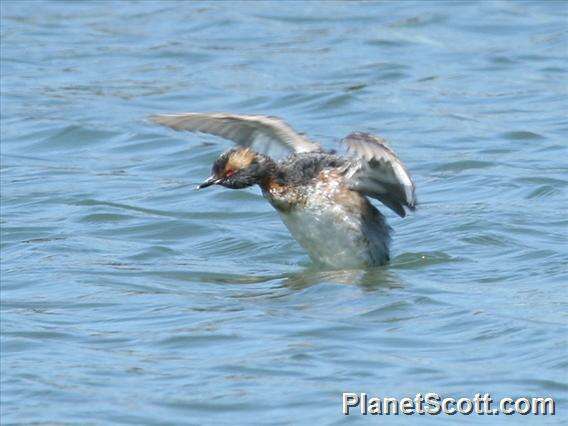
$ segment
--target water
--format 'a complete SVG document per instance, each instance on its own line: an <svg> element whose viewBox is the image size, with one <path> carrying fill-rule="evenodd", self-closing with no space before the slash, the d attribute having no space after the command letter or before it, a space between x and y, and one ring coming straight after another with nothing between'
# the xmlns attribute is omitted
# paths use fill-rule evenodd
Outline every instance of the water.
<svg viewBox="0 0 568 426"><path fill-rule="evenodd" d="M423 422L560 423L566 420L568 356L566 310L567 261L567 2L476 2L453 5L426 2L332 3L10 2L2 2L2 311L2 419L4 424L186 424L221 423L331 424L372 419L341 414L341 392L400 397L429 392L458 397L488 392L494 397L551 396L558 402L556 418L487 416L421 417ZM194 191L192 186L208 175L211 162L231 144L211 137L177 133L151 125L145 118L152 113L219 110L279 115L331 149L351 130L371 131L387 138L415 177L420 206L404 220L383 209L395 231L392 264L375 270L328 271L315 268L256 189ZM417 416L381 419L399 424L414 422Z"/></svg>

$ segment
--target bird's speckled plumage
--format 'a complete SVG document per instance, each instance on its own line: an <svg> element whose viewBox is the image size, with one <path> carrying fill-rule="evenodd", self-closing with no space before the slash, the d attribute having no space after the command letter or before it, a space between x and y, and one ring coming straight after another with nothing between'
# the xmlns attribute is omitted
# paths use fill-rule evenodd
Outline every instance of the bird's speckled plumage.
<svg viewBox="0 0 568 426"><path fill-rule="evenodd" d="M152 121L179 130L200 131L231 139L241 146L220 155L213 165L212 174L199 188L216 184L234 189L258 185L265 197L278 212L289 231L315 262L329 266L346 268L381 265L389 260L390 229L381 213L372 205L367 196L378 199L402 217L406 214L405 208L414 210L416 204L414 184L405 166L381 138L364 133L353 133L342 140L347 147L347 156L342 156L324 152L321 146L296 133L289 125L275 117L238 115L223 113L189 113L153 116ZM289 155L279 161L267 154L276 151L275 146Z"/></svg>
<svg viewBox="0 0 568 426"><path fill-rule="evenodd" d="M342 170L338 166L340 162L312 154L300 154L295 158L295 162L286 161L281 166L284 184L269 186L260 185L264 195L279 213L283 221L293 236L307 251L313 260L319 263L336 267L353 267L379 265L389 261L390 228L386 223L382 214L362 194L351 190ZM312 173L298 173L298 163L313 164ZM312 158L301 158L305 156Z"/></svg>

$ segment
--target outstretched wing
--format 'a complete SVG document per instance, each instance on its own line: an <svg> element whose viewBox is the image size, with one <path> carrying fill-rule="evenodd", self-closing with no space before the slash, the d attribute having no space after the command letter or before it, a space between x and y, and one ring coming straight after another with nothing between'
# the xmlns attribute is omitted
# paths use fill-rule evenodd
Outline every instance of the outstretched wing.
<svg viewBox="0 0 568 426"><path fill-rule="evenodd" d="M315 151L320 151L321 147L298 133L284 121L276 117L259 115L239 115L227 113L181 113L177 114L165 114L151 116L150 120L158 124L166 126L176 130L182 130L212 134L230 140L244 147L249 147L255 151L267 155L277 157L283 154L297 153Z"/></svg>
<svg viewBox="0 0 568 426"><path fill-rule="evenodd" d="M402 217L406 215L405 207L411 210L415 210L416 202L414 182L404 165L382 138L365 133L357 132L349 135L341 141L347 145L347 153L352 158L346 171L346 176L349 180L352 189L370 197L377 199Z"/></svg>

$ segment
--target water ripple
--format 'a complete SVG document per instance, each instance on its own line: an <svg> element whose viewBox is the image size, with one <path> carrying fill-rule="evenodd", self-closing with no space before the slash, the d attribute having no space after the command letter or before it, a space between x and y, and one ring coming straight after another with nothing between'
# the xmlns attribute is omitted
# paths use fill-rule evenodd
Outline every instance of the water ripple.
<svg viewBox="0 0 568 426"><path fill-rule="evenodd" d="M2 422L8 424L339 423L341 391L400 397L432 391L459 398L483 391L495 396L553 396L562 408L568 402L566 379L566 208L566 7L560 2L465 2L455 9L426 2L350 2L306 3L254 2L228 5L217 2L128 2L127 7L113 7L105 2L2 2L1 242L1 332ZM279 115L328 148L338 149L337 140L355 129L383 135L407 165L417 183L418 210L402 220L378 205L394 230L390 265L364 270L322 270L313 265L257 189L193 191L207 174L217 154L231 145L211 136L177 133L153 126L146 117L161 112L218 110ZM437 425L438 416L420 419Z"/></svg>

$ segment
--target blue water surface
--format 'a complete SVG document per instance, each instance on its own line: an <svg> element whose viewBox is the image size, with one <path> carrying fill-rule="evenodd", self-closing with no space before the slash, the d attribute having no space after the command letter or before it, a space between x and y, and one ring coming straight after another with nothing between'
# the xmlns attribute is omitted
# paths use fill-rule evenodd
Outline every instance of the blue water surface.
<svg viewBox="0 0 568 426"><path fill-rule="evenodd" d="M568 3L559 1L412 2L326 2L6 1L1 2L1 424L337 424L346 422L559 424L567 421L568 381L567 311ZM333 271L315 268L257 189L234 191L218 188L197 192L192 187L206 176L215 157L231 144L209 136L178 133L152 125L146 118L155 112L216 111L276 114L331 149L351 130L367 131L386 137L416 179L419 207L403 220L381 206L395 232L391 265L371 270ZM550 396L557 401L557 416L405 416L374 418L341 414L341 392L398 397L433 392L458 398L486 392L497 397Z"/></svg>

